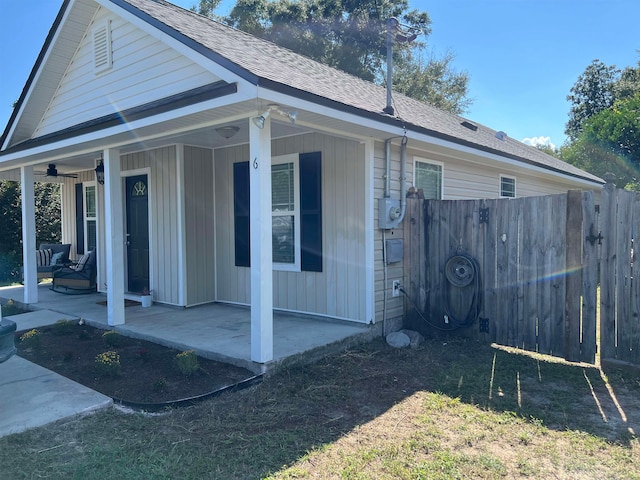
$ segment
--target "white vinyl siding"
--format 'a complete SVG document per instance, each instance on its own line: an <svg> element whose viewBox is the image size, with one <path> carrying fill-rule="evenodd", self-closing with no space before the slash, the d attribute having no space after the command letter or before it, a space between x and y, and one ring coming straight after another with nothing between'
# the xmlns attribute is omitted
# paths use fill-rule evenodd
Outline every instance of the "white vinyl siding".
<svg viewBox="0 0 640 480"><path fill-rule="evenodd" d="M216 283L215 272L214 202L213 179L213 159L211 150L196 147L184 146L184 211L186 271L186 305L195 305L215 300Z"/></svg>
<svg viewBox="0 0 640 480"><path fill-rule="evenodd" d="M157 100L217 81L218 77L205 70L155 38L141 31L121 18L109 14L107 10L100 8L74 56L35 133L36 137ZM97 76L94 72L94 52L92 32L95 25L100 25L110 22L113 67Z"/></svg>
<svg viewBox="0 0 640 480"><path fill-rule="evenodd" d="M322 222L323 272L287 271L273 271L274 308L366 322L365 274L365 198L364 145L358 142L317 134L307 134L273 141L272 150L273 158L284 155L321 151L322 159ZM246 161L249 157L248 145L215 150L214 154L216 209L216 244L218 301L245 304L250 304L250 268L234 266L233 163Z"/></svg>

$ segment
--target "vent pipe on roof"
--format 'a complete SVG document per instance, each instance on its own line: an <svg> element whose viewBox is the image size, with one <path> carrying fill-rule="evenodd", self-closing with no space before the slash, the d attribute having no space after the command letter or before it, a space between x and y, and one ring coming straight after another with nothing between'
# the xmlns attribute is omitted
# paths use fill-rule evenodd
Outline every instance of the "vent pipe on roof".
<svg viewBox="0 0 640 480"><path fill-rule="evenodd" d="M394 115L394 108L392 104L392 93L393 61L393 45L394 33L399 24L398 20L394 17L390 17L387 21L386 48L387 52L386 92L386 106L383 110L383 112L389 115Z"/></svg>

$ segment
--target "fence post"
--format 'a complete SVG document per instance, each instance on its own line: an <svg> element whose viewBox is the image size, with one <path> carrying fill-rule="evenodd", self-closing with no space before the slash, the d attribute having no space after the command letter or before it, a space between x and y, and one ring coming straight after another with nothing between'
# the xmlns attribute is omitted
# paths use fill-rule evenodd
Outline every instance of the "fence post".
<svg viewBox="0 0 640 480"><path fill-rule="evenodd" d="M571 190L567 193L566 238L566 271L565 282L566 287L565 310L564 355L567 361L580 361L580 326L582 283L582 192L577 190Z"/></svg>
<svg viewBox="0 0 640 480"><path fill-rule="evenodd" d="M614 183L608 182L602 190L602 206L600 216L603 234L601 256L600 283L601 287L600 296L600 359L616 358L616 330L615 307L616 279L616 246L617 242L616 213L617 207L616 203L617 191Z"/></svg>

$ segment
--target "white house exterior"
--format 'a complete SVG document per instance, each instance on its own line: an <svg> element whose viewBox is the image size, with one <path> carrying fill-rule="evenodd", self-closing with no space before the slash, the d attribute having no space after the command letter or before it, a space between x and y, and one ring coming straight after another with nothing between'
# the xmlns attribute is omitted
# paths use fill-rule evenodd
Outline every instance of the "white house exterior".
<svg viewBox="0 0 640 480"><path fill-rule="evenodd" d="M600 187L602 180L479 124L395 94L396 117L383 113L386 92L381 88L160 0L65 0L0 142L0 177L22 181L25 303L37 303L33 181L57 181L62 183L63 243L72 243L72 258L91 248L97 248L98 290L107 293L109 324L125 323L124 295L138 295L141 287L150 287L156 302L185 307L212 302L226 302L252 306L252 360L265 364L273 358L272 310L281 309L370 324L403 317L401 298L390 298L391 281L403 278L402 262L384 266L383 239L402 238L402 227L379 229L379 198L400 199L402 173L406 186L423 186L429 195L452 199L537 195ZM50 165L78 177L43 178L35 174ZM100 160L104 162L105 184L97 184L94 170ZM133 237L142 239L135 250L131 245ZM295 125L286 116L296 111Z"/></svg>

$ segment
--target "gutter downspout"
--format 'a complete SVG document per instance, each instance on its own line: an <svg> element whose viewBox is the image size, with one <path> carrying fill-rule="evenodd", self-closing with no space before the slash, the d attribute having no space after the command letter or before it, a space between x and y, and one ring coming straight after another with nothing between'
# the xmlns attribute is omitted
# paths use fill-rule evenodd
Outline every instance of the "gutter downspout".
<svg viewBox="0 0 640 480"><path fill-rule="evenodd" d="M391 138L385 140L385 171L384 194L384 198L390 198L390 186L391 180L390 181L391 170Z"/></svg>
<svg viewBox="0 0 640 480"><path fill-rule="evenodd" d="M408 139L407 139L406 132L401 141L400 160L400 214L397 220L398 224L402 222L404 218L406 210L406 148Z"/></svg>

